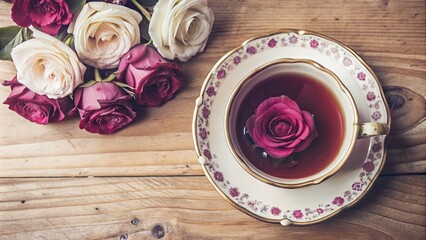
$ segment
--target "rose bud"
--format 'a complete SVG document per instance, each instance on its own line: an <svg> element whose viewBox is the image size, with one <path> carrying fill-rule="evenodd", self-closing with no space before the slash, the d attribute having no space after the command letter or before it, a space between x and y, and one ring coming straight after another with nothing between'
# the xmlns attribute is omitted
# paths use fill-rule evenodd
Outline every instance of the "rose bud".
<svg viewBox="0 0 426 240"><path fill-rule="evenodd" d="M288 156L294 152L300 152L307 148L310 144L318 135L314 124L314 120L312 116L309 112L300 110L300 109L297 103L285 95L277 97L271 97L265 100L256 108L255 113L246 122L246 127L250 135L257 146L264 149L272 158L283 158Z"/></svg>
<svg viewBox="0 0 426 240"><path fill-rule="evenodd" d="M31 25L41 28L42 31L51 35L56 35L61 27L70 23L72 19L72 14L65 0L46 0L42 1L28 0L15 0L11 10L11 16L14 22L18 25L23 27L27 27Z"/></svg>
<svg viewBox="0 0 426 240"><path fill-rule="evenodd" d="M136 114L132 106L130 101L132 97L128 95L118 86L112 82L98 82L88 87L80 87L76 89L74 97L74 103L80 115L81 119L79 127L93 133L107 134L112 133L128 125L135 118Z"/></svg>
<svg viewBox="0 0 426 240"><path fill-rule="evenodd" d="M57 122L63 120L66 116L69 111L72 107L72 102L69 97L56 99L51 99L44 95L40 95L35 93L31 91L23 85L18 82L16 77L9 81L4 81L2 85L10 86L12 91L4 103L9 105L9 109L17 113L28 120L35 123L44 125L50 122Z"/></svg>
<svg viewBox="0 0 426 240"><path fill-rule="evenodd" d="M133 88L137 103L141 105L152 106L158 106L172 98L181 85L180 80L183 71L177 63L168 62L161 57L155 49L144 45L138 45L132 49L122 57L118 69L119 74L117 78L124 81Z"/></svg>

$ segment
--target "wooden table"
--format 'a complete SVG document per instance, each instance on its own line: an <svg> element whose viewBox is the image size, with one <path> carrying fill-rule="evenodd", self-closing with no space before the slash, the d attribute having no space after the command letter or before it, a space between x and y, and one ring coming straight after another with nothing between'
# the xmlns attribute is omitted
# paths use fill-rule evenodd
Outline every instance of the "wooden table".
<svg viewBox="0 0 426 240"><path fill-rule="evenodd" d="M105 136L89 133L78 128L78 119L42 126L30 123L8 109L6 105L0 105L0 239L220 239L295 239L299 238L326 239L340 238L359 239L426 239L426 123L425 119L426 71L426 8L424 0L403 1L389 0L322 1L278 0L254 1L219 1L209 1L215 15L215 25L205 52L185 63L184 86L175 99L162 107L149 109L129 127L116 134ZM233 208L211 186L197 162L191 135L191 120L196 96L208 71L221 56L247 38L278 28L293 28L317 31L336 39L353 48L369 63L380 79L393 106L392 115L393 120L392 133L387 142L389 149L384 171L366 197L353 207L322 223L301 227L285 227L256 220ZM0 1L0 26L13 24L9 16L11 5ZM0 102L4 101L9 93L9 88L0 86Z"/></svg>

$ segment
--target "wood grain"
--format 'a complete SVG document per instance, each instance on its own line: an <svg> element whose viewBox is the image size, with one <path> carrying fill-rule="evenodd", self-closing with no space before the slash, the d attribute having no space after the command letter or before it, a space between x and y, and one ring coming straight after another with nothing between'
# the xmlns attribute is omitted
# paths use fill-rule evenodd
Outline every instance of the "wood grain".
<svg viewBox="0 0 426 240"><path fill-rule="evenodd" d="M0 239L32 240L45 239L266 239L426 239L426 118L425 114L426 78L426 2L422 0L323 0L289 1L269 0L262 1L248 0L218 0L208 2L215 14L215 25L205 52L182 64L184 70L183 87L174 100L159 108L144 109L133 124L116 134L105 136L88 133L78 128L78 119L42 126L31 123L9 110L6 105L0 104ZM240 212L224 201L203 176L197 161L191 135L191 122L195 99L207 73L218 59L249 37L280 28L308 29L332 37L353 49L366 60L378 76L388 95L399 100L392 110L392 135L387 139L388 155L383 172L369 193L357 205L322 223L304 227L288 227L260 222ZM10 5L0 0L0 27L13 24L10 18ZM0 86L0 103L6 99L10 88ZM138 177L115 177L111 176L142 176Z"/></svg>
<svg viewBox="0 0 426 240"><path fill-rule="evenodd" d="M317 31L341 41L355 50L368 61L378 75L383 85L396 87L402 86L418 98L415 104L406 104L397 110L404 114L393 120L393 127L401 137L396 137L399 146L416 143L408 149L399 150L394 144L389 147L397 149L389 151L389 160L385 169L385 173L416 173L425 171L424 145L426 141L426 133L414 131L414 135L403 134L411 128L418 129L417 125L425 122L425 111L418 102L424 102L426 87L424 81L426 77L425 8L425 1L322 1L320 5L315 1L270 1L255 1L227 1L225 5L220 1L211 1L210 5L215 13L215 26L205 53L197 55L190 62L182 64L185 70L184 86L175 99L160 108L152 108L143 110L137 120L127 128L114 135L104 136L88 133L78 128L78 118L45 126L39 126L29 122L8 109L6 105L0 105L0 173L0 177L48 177L71 176L143 176L166 175L200 175L202 172L196 161L191 135L191 124L194 102L206 74L216 61L225 53L239 44L248 37L278 28L299 28ZM13 24L9 17L10 5L0 1L0 26ZM0 101L5 101L10 90L6 87L0 87ZM413 121L406 121L405 113L411 113ZM423 111L412 111L418 109Z"/></svg>
<svg viewBox="0 0 426 240"><path fill-rule="evenodd" d="M127 235L129 239L157 239L152 235L164 233L163 239L293 239L297 238L312 239L338 239L342 238L357 239L425 239L426 211L426 178L423 174L417 176L397 176L380 178L369 194L359 203L352 208L323 223L302 227L284 227L280 225L264 223L256 220L238 211L219 196L205 177L119 178L36 179L5 179L0 181L0 239L119 239L121 235ZM133 218L140 220L136 225L131 223Z"/></svg>

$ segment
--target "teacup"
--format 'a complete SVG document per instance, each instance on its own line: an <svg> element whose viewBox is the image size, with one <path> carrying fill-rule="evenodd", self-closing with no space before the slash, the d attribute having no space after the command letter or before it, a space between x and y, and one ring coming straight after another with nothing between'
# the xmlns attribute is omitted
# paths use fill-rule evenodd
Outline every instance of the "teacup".
<svg viewBox="0 0 426 240"><path fill-rule="evenodd" d="M352 152L358 138L364 138L388 133L388 127L386 123L369 122L359 123L358 110L353 96L340 79L330 70L311 60L301 59L279 59L264 65L248 74L235 88L227 104L225 123L225 131L228 145L234 157L247 172L261 181L277 186L288 188L295 188L320 183L337 172L345 164ZM257 145L247 129L247 120L254 114L257 107L268 97L288 97L297 103L301 109L312 114L318 136L303 151L295 152L284 158L274 158L264 149ZM272 127L263 123L267 132Z"/></svg>

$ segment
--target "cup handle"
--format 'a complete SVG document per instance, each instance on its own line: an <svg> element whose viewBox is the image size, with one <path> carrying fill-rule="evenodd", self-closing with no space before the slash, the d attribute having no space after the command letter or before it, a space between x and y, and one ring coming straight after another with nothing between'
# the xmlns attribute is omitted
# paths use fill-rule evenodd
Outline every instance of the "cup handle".
<svg viewBox="0 0 426 240"><path fill-rule="evenodd" d="M366 122L368 123L363 123L359 124L359 131L358 138L367 138L372 136L383 135L388 134L389 130L389 128L387 124L386 123L372 122Z"/></svg>

